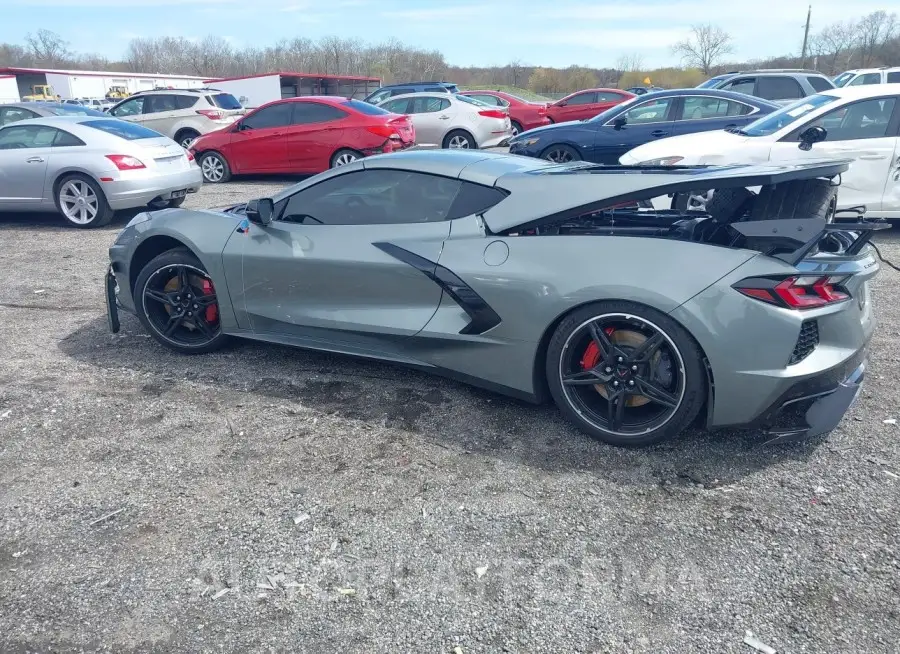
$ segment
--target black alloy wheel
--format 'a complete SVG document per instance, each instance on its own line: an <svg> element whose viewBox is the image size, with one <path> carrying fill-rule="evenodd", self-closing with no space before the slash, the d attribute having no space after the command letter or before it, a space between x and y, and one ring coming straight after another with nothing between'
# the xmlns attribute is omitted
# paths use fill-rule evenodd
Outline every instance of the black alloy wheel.
<svg viewBox="0 0 900 654"><path fill-rule="evenodd" d="M565 145L553 145L548 148L541 154L541 158L559 164L582 160L577 151L570 147Z"/></svg>
<svg viewBox="0 0 900 654"><path fill-rule="evenodd" d="M705 377L702 367L702 353L687 333L668 317L646 307L638 311L619 310L614 305L638 308L630 303L609 303L609 311L587 307L572 314L561 323L548 347L547 370L551 392L562 412L589 434L613 445L646 445L661 441L682 431L698 412L705 396Z"/></svg>
<svg viewBox="0 0 900 654"><path fill-rule="evenodd" d="M199 261L186 250L179 249L166 252L152 260L139 274L135 288L135 305L138 310L138 316L154 338L168 348L184 353L202 353L212 351L222 346L227 338L222 332L219 306L215 288L211 279Z"/></svg>

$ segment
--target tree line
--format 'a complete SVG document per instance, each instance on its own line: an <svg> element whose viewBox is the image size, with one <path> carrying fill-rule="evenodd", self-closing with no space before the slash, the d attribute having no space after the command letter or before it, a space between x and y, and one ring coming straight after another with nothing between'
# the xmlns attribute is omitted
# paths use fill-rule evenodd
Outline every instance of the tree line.
<svg viewBox="0 0 900 654"><path fill-rule="evenodd" d="M198 40L181 37L136 38L130 41L121 59L112 59L96 54L73 52L63 37L46 29L27 36L22 44L0 43L0 66L41 67L204 76L208 78L238 76L275 71L283 71L378 77L386 83L445 78L465 86L524 88L538 94L557 95L595 86L626 87L642 84L648 76L652 84L668 88L694 86L714 73L751 67L810 67L832 76L846 69L900 64L900 23L896 14L878 10L859 19L835 23L809 36L806 58L798 54L741 62L728 60L734 47L731 35L712 23L693 25L687 38L672 47L673 66L649 69L638 53L624 53L609 67L571 66L567 68L540 67L515 60L503 66L461 67L450 66L440 51L411 47L394 38L377 44L331 36L315 40L302 37L280 41L268 47L236 47L224 38L213 35Z"/></svg>

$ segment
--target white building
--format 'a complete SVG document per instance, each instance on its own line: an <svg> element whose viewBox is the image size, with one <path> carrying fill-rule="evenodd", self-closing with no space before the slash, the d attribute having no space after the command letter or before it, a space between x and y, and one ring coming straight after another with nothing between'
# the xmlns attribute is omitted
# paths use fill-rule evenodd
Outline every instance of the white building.
<svg viewBox="0 0 900 654"><path fill-rule="evenodd" d="M14 78L18 93L14 100L33 94L33 86L51 85L53 92L64 99L81 98L104 98L112 87L125 87L129 93L161 87L184 88L204 87L204 77L176 75L135 73L5 67L0 69L0 100L4 99L9 93L7 80L10 76Z"/></svg>
<svg viewBox="0 0 900 654"><path fill-rule="evenodd" d="M8 74L0 74L0 103L5 102L17 102L20 98L15 76Z"/></svg>

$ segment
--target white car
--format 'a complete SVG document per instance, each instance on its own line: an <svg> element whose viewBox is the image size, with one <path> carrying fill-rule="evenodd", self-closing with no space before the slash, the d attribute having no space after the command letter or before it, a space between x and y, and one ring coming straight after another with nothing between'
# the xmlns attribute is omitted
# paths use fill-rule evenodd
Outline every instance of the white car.
<svg viewBox="0 0 900 654"><path fill-rule="evenodd" d="M900 82L900 67L884 67L880 68L860 69L846 71L833 79L835 86L840 87L890 83L896 83Z"/></svg>
<svg viewBox="0 0 900 654"><path fill-rule="evenodd" d="M850 170L842 176L837 205L838 209L864 205L869 216L900 220L900 83L839 88L822 92L797 101L752 123L740 130L705 132L660 139L634 148L620 158L620 163L627 165L674 165L739 164L769 162L783 162L814 159L853 159ZM824 142L804 143L800 135L810 136L817 130L807 131L812 127L821 127L826 131ZM655 198L653 204L658 208L668 205L665 198Z"/></svg>
<svg viewBox="0 0 900 654"><path fill-rule="evenodd" d="M472 149L494 147L504 145L512 138L512 128L507 108L488 105L480 101L458 94L433 92L428 94L423 92L392 97L376 105L393 113L409 115L415 128L417 145L427 145L455 149L459 148Z"/></svg>

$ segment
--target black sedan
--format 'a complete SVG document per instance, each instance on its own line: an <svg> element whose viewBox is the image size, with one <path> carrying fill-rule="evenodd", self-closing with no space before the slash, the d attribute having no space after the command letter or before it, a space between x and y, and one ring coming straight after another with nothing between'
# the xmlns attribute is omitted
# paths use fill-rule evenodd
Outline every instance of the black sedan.
<svg viewBox="0 0 900 654"><path fill-rule="evenodd" d="M654 140L682 134L725 129L738 129L764 115L781 107L762 99L733 92L706 89L682 89L649 93L630 99L586 121L572 121L526 131L510 140L510 153L541 158L558 162L583 160L596 163L616 165L623 154L638 146Z"/></svg>

